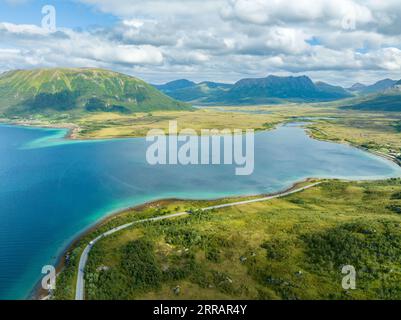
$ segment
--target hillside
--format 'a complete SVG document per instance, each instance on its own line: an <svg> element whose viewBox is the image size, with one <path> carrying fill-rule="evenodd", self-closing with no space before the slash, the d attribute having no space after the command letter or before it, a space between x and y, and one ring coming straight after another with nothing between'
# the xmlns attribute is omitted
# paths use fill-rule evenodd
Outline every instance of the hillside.
<svg viewBox="0 0 401 320"><path fill-rule="evenodd" d="M401 112L401 90L395 87L391 89L379 94L369 95L362 98L358 100L355 104L344 107L347 109L366 111L376 111L397 112Z"/></svg>
<svg viewBox="0 0 401 320"><path fill-rule="evenodd" d="M190 107L184 103L173 100L142 80L126 75L102 69L49 69L19 70L7 72L0 75L0 113L7 115L15 115L50 114L58 112L68 113L77 112L96 112L94 111L128 113L144 111L189 109Z"/></svg>

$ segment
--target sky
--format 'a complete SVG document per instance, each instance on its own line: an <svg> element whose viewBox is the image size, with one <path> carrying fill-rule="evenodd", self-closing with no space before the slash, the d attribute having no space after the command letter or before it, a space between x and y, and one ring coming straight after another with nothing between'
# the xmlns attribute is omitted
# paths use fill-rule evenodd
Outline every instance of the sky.
<svg viewBox="0 0 401 320"><path fill-rule="evenodd" d="M8 70L47 67L97 67L110 69L132 75L155 84L183 78L195 81L235 82L243 78L265 77L270 74L279 75L307 75L316 81L322 81L347 87L357 82L369 84L384 78L401 79L401 9L400 0L195 0L60 0L56 1L28 0L0 0L0 72ZM41 21L49 16L42 13L42 8L47 5L55 7L55 29L49 27Z"/></svg>

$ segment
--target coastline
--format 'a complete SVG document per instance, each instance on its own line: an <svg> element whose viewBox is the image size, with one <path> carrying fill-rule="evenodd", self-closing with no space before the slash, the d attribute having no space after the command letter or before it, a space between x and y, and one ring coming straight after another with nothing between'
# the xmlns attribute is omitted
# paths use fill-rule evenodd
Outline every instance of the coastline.
<svg viewBox="0 0 401 320"><path fill-rule="evenodd" d="M77 137L77 134L83 129L76 124L68 123L50 124L46 124L38 122L33 122L29 120L21 120L13 121L10 119L0 118L0 124L11 125L31 128L58 129L67 129L67 132L63 138L67 140L78 141L99 141L136 138L140 138L144 136L123 136L104 138L91 138ZM324 139L316 137L313 133L313 129L303 126L303 128L309 137L315 140L340 144L347 145L372 154L390 161L396 164L401 167L401 161L395 157L373 150L365 148L357 144L352 143L348 141L335 141L328 139ZM283 121L282 123L276 124L270 128L260 129L255 129L255 132L259 132L270 131L276 129L278 125L284 125L290 123L294 123L298 121Z"/></svg>
<svg viewBox="0 0 401 320"><path fill-rule="evenodd" d="M360 150L382 158L392 162L401 167L401 160L398 160L397 158L390 155L385 154L378 151L373 150L365 148L360 145L352 143L348 141L343 140L341 141L335 141L328 139L324 139L314 136L313 132L311 131L315 130L307 127L303 127L307 135L312 139L325 142L336 143L346 145Z"/></svg>
<svg viewBox="0 0 401 320"><path fill-rule="evenodd" d="M140 211L147 208L164 205L177 201L189 202L194 201L204 202L215 201L240 201L244 199L253 198L275 196L284 194L295 190L303 184L310 182L323 181L326 179L307 178L294 183L289 187L280 191L269 193L228 197L209 199L202 200L173 198L155 200L134 206L123 208L109 214L78 234L61 252L57 258L56 271L57 275L62 272L65 266L65 259L67 254L72 251L83 238L95 231L112 220L121 216L131 211ZM45 300L49 293L41 287L41 283L40 279L31 291L28 297L29 300Z"/></svg>
<svg viewBox="0 0 401 320"><path fill-rule="evenodd" d="M67 132L63 139L74 140L81 140L76 137L77 131L78 133L81 129L78 125L70 123L68 123L48 124L34 121L24 120L18 120L14 121L11 119L0 118L0 124L13 126L20 127L44 129L67 129Z"/></svg>
<svg viewBox="0 0 401 320"><path fill-rule="evenodd" d="M56 270L58 275L62 271L65 265L65 255L72 250L83 238L111 220L128 212L134 210L138 211L147 207L161 205L175 201L197 201L199 200L189 199L169 198L171 199L162 199L153 201L130 207L123 208L105 215L105 216L78 234L61 252L57 257ZM77 140L72 137L73 130L78 126L65 124L66 125L50 125L44 126L39 124L33 125L30 123L22 122L24 123L6 123L10 125L39 128L69 129L64 138L70 140ZM300 184L313 180L313 178L297 181L288 189L271 194L249 195L226 197L214 199L200 200L198 201L218 201L240 199L261 196L268 196L285 193L293 189ZM312 139L347 145L370 153L374 155L395 163L401 167L401 163L383 154L378 154L370 150L365 149L345 141L339 142L315 138L306 127L303 128ZM41 288L40 280L34 287L28 295L28 299L40 300L49 294ZM270 128L265 130L268 131L275 128ZM95 141L98 139L87 139Z"/></svg>

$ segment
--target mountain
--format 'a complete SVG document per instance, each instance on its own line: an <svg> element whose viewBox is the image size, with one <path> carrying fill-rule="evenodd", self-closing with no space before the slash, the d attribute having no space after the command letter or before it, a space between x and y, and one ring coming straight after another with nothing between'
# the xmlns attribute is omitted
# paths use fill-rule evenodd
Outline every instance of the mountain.
<svg viewBox="0 0 401 320"><path fill-rule="evenodd" d="M364 96L352 105L344 107L347 109L370 111L401 112L401 88L397 87L397 86L401 85L401 79L391 88L384 91L378 94L373 94Z"/></svg>
<svg viewBox="0 0 401 320"><path fill-rule="evenodd" d="M197 84L187 80L180 80L168 83L164 85L156 87L166 94L175 99L182 101L203 104L231 104L235 105L250 104L267 104L280 103L288 101L301 102L328 101L351 97L351 94L341 87L333 86L323 82L313 83L311 79L305 76L297 77L287 77L270 76L263 78L243 79L234 84L229 84L210 82L204 82Z"/></svg>
<svg viewBox="0 0 401 320"><path fill-rule="evenodd" d="M287 77L269 76L265 78L253 79L244 79L237 82L225 95L221 96L222 102L230 103L249 104L273 103L282 101L307 102L336 100L352 96L342 88L329 85L321 82L316 84L307 76L293 77Z"/></svg>
<svg viewBox="0 0 401 320"><path fill-rule="evenodd" d="M352 95L347 92L347 90L340 86L335 86L328 84L324 82L316 82L315 84L318 89L322 92L324 92L328 94L331 94L333 99L341 99L347 97L351 97Z"/></svg>
<svg viewBox="0 0 401 320"><path fill-rule="evenodd" d="M350 88L349 89L350 91L355 92L361 94L367 94L378 93L384 91L393 87L397 82L397 81L390 79L386 79L379 81L372 85L367 86L360 84L356 84Z"/></svg>
<svg viewBox="0 0 401 320"><path fill-rule="evenodd" d="M205 104L209 101L215 101L217 97L221 95L233 86L232 84L219 83L207 81L199 83L198 84L188 80L183 79L163 84L165 85L155 85L155 87L174 99L187 102L198 103L200 104L205 103Z"/></svg>
<svg viewBox="0 0 401 320"><path fill-rule="evenodd" d="M0 112L8 115L64 112L95 112L95 111L128 113L158 110L170 110L191 109L189 105L174 100L160 92L152 86L137 78L107 70L91 68L49 69L17 70L4 73L0 75Z"/></svg>

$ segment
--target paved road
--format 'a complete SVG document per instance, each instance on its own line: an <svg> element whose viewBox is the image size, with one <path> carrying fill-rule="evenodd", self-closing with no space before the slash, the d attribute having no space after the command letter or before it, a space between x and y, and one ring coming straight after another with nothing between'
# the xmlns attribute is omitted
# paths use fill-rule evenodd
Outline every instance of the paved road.
<svg viewBox="0 0 401 320"><path fill-rule="evenodd" d="M188 211L179 213L168 215L152 218L141 220L130 223L114 228L104 233L93 240L88 244L82 253L80 258L78 270L78 274L76 286L76 291L75 300L84 300L84 284L84 277L85 269L89 254L94 245L100 240L115 233L128 228L134 225L148 222L152 222L170 219L187 215L191 215ZM232 203L213 206L201 209L203 211L207 211L211 210L248 204L253 203L262 202L274 199L283 197L309 189L322 183L321 182L317 182L298 189L267 197L244 201Z"/></svg>

